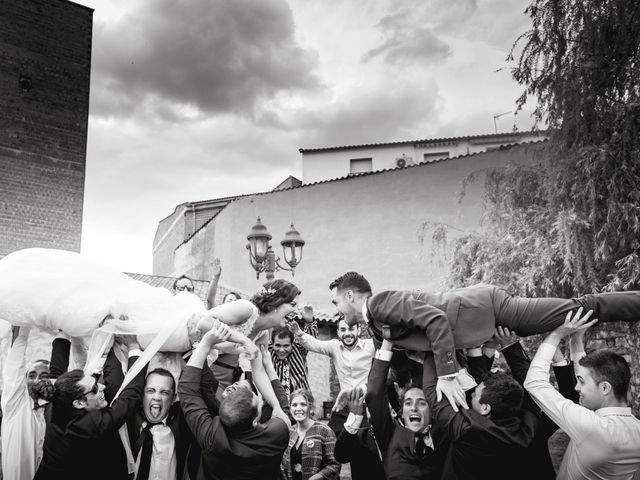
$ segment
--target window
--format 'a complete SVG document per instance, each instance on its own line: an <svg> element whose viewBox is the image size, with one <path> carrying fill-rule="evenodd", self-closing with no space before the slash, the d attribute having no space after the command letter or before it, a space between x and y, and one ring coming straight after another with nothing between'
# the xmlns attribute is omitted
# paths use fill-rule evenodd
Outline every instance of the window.
<svg viewBox="0 0 640 480"><path fill-rule="evenodd" d="M372 172L372 158L359 158L357 159L350 159L350 174L355 174L367 172Z"/></svg>
<svg viewBox="0 0 640 480"><path fill-rule="evenodd" d="M449 158L449 152L447 151L443 151L439 152L434 152L424 153L423 160L425 162L430 162L443 159Z"/></svg>

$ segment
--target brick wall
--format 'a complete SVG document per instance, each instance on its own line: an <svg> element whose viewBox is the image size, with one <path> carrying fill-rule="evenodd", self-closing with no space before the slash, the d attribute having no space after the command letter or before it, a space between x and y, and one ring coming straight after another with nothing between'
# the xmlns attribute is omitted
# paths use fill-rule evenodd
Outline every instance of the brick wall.
<svg viewBox="0 0 640 480"><path fill-rule="evenodd" d="M80 250L88 115L92 25L92 10L63 0L0 1L0 131L0 257L16 249L36 246Z"/></svg>

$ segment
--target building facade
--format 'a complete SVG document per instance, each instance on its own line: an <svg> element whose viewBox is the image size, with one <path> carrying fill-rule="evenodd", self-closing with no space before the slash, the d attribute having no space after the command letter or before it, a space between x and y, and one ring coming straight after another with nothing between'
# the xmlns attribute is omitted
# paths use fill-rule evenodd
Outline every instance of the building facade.
<svg viewBox="0 0 640 480"><path fill-rule="evenodd" d="M259 215L273 237L272 244L276 254L283 258L279 243L293 222L306 242L301 262L292 278L289 272L277 272L276 276L293 281L302 291L300 303L310 303L321 313L326 327L336 320L330 314L336 310L330 303L329 282L349 270L359 271L369 279L374 290L423 288L441 290L448 271L448 249L457 236L479 228L482 215L482 172L514 162L534 162L543 144L531 143L379 172L364 173L267 192L224 199L226 204L191 234L182 239L185 215L179 215L180 205L169 222L161 221L158 229L169 239L167 226L175 222L180 228L179 242L170 251L166 239L164 249L154 250L154 275L174 276L185 274L198 279L210 279L213 258L220 257L223 267L223 280L228 287L252 293L265 281L264 275L257 279L248 259L246 238ZM316 408L321 410L323 402L335 398L336 392L331 390L330 364L325 356L310 354L308 358L311 377L310 383L316 399ZM444 243L433 244L433 225L444 225L448 233ZM461 197L462 183L471 176L480 177L477 181L468 185ZM323 337L330 338L325 327ZM160 265L167 270L155 270Z"/></svg>
<svg viewBox="0 0 640 480"><path fill-rule="evenodd" d="M311 183L356 174L405 167L422 163L427 163L459 156L492 151L504 146L531 142L547 138L546 132L518 132L432 139L427 139L398 142L319 148L299 149L302 155L303 183Z"/></svg>
<svg viewBox="0 0 640 480"><path fill-rule="evenodd" d="M19 249L30 247L44 247L80 251L86 157L93 10L64 0L4 0L0 5L0 136L0 257Z"/></svg>

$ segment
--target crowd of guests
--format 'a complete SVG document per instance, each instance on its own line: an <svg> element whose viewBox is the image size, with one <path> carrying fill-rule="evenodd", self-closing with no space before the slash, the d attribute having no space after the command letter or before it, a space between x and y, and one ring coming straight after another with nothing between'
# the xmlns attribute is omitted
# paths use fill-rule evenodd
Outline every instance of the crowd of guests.
<svg viewBox="0 0 640 480"><path fill-rule="evenodd" d="M2 466L5 479L116 479L128 480L239 479L338 480L342 464L348 463L354 480L401 479L633 479L640 468L640 421L633 414L628 402L631 375L627 359L611 350L585 351L585 332L598 321L635 321L640 318L639 292L593 295L572 299L521 299L495 287L481 286L438 294L390 291L374 295L365 276L350 271L330 284L331 300L342 317L337 323L337 338L320 341L312 308L298 306L299 290L287 280L267 281L249 301L232 292L218 305L212 304L221 270L217 261L207 299L209 312L199 323L200 334L190 351L183 354L184 366L178 379L166 368L142 369L130 380L125 375L143 353L134 335L118 335L95 372L68 369L72 339L61 332L53 341L51 358L25 366L28 329L16 329L5 372L2 400ZM316 419L307 366L308 351L330 357L341 385L328 425ZM547 442L558 428L571 438L558 472L554 469ZM547 333L532 361L517 335ZM183 276L174 283L174 291L193 291L193 281ZM561 352L563 338L569 346ZM557 387L550 380L552 369Z"/></svg>

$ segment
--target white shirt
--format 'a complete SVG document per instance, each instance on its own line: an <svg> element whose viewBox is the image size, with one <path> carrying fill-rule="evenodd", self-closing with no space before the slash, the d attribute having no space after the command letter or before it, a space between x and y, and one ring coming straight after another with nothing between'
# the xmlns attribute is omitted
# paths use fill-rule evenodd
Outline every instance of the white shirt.
<svg viewBox="0 0 640 480"><path fill-rule="evenodd" d="M351 349L347 349L339 339L333 339L324 341L318 340L305 332L298 340L308 351L330 356L334 363L341 389L354 388L366 383L375 349L372 339L357 339L355 346Z"/></svg>
<svg viewBox="0 0 640 480"><path fill-rule="evenodd" d="M153 426L150 430L153 440L153 447L148 480L177 480L177 458L175 446L175 439L172 431L166 424L166 417L163 423ZM136 479L139 466L142 450L141 448L136 461ZM142 422L141 431L147 424L147 422Z"/></svg>
<svg viewBox="0 0 640 480"><path fill-rule="evenodd" d="M543 343L538 350L532 362L525 381L525 387L539 406L571 439L558 472L557 480L608 480L631 479L640 467L640 420L633 416L629 407L613 407L603 408L593 411L564 398L549 382L549 370L555 349L552 345Z"/></svg>
<svg viewBox="0 0 640 480"><path fill-rule="evenodd" d="M46 427L44 416L44 408L33 409L34 403L28 392L27 385L27 371L25 355L29 331L28 327L21 327L19 336L15 340L8 355L3 373L4 377L4 387L1 404L3 415L1 432L2 466L2 475L5 480L20 480L33 478L42 458L44 438Z"/></svg>

